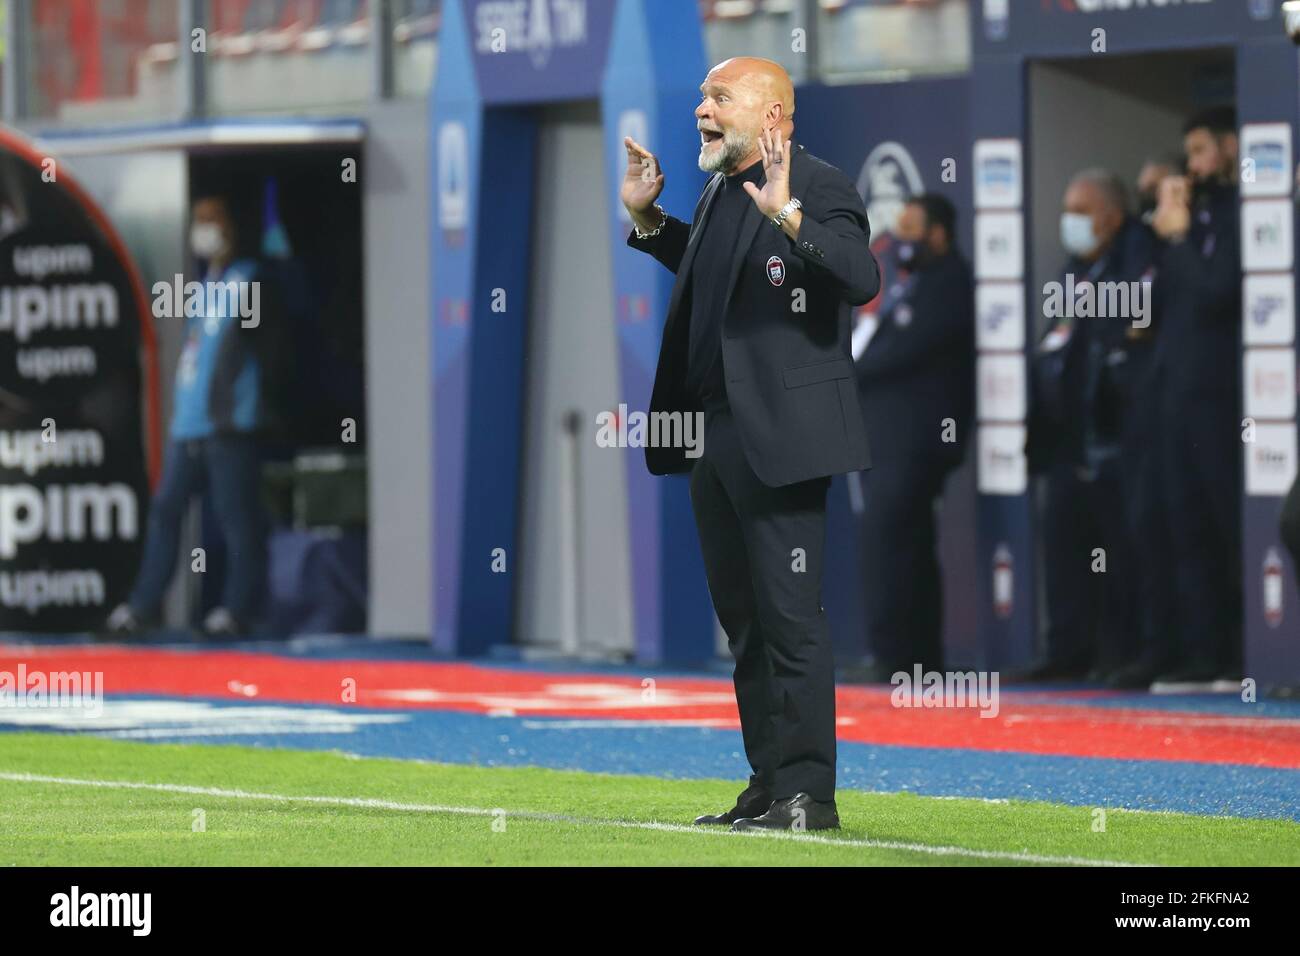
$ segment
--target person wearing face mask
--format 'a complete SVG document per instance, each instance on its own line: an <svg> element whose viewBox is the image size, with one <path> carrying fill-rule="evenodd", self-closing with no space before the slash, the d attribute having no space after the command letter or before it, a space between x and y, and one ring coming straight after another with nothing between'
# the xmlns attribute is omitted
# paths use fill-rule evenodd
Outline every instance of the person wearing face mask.
<svg viewBox="0 0 1300 956"><path fill-rule="evenodd" d="M1237 180L1238 144L1236 115L1232 107L1215 107L1194 115L1183 127L1187 175L1163 179L1152 227L1164 242L1160 270L1157 360L1161 382L1159 412L1162 422L1164 471L1174 551L1178 611L1174 668L1156 677L1160 682L1179 683L1237 677L1240 670L1240 557L1241 395L1240 360L1242 274Z"/></svg>
<svg viewBox="0 0 1300 956"><path fill-rule="evenodd" d="M1048 626L1040 661L1023 676L1029 679L1104 679L1124 669L1139 653L1138 601L1141 590L1134 529L1139 517L1131 505L1137 472L1131 457L1139 432L1150 314L1150 299L1144 316L1136 313L1141 300L1129 298L1129 315L1091 314L1079 297L1089 287L1098 303L1107 283L1151 283L1155 245L1148 230L1128 212L1124 184L1107 169L1090 169L1077 174L1065 189L1059 236L1068 258L1059 283L1068 296L1074 290L1076 308L1052 310L1051 324L1031 355L1031 404L1026 452L1031 473L1042 477L1041 519Z"/></svg>
<svg viewBox="0 0 1300 956"><path fill-rule="evenodd" d="M206 615L202 631L213 636L232 636L245 632L256 610L266 569L264 525L259 502L260 468L258 434L269 418L263 400L264 346L274 334L272 290L262 284L257 260L240 254L239 235L228 197L209 196L198 199L193 205L189 248L202 270L206 291L201 306L171 320L185 322L185 336L175 377L173 408L163 474L150 508L142 563L129 599L110 614L105 628L112 633L134 633L157 621L165 591L174 573L183 519L193 495L208 493L226 548L225 580L221 603ZM210 290L239 290L240 300ZM246 316L238 303L254 306Z"/></svg>
<svg viewBox="0 0 1300 956"><path fill-rule="evenodd" d="M950 201L936 193L913 197L903 207L895 230L898 276L881 298L876 330L855 362L859 396L873 452L873 467L865 479L866 497L862 533L869 661L843 672L847 679L878 682L920 663L925 671L942 669L942 592L936 550L935 510L948 474L960 464L967 444L973 405L974 331L972 270L955 245L955 209Z"/></svg>

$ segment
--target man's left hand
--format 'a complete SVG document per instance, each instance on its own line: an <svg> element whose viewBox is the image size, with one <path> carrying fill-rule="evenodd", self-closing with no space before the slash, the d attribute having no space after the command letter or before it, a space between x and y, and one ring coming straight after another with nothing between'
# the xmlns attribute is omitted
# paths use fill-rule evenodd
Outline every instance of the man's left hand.
<svg viewBox="0 0 1300 956"><path fill-rule="evenodd" d="M790 200L789 187L789 174L791 155L791 144L776 130L765 130L760 135L758 143L766 181L761 190L748 181L742 185L766 218L774 218Z"/></svg>

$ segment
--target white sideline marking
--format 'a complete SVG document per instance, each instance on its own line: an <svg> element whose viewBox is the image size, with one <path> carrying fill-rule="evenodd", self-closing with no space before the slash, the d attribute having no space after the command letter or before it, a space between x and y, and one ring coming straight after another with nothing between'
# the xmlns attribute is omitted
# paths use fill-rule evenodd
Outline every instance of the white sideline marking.
<svg viewBox="0 0 1300 956"><path fill-rule="evenodd" d="M427 804L404 803L373 798L340 797L313 795L289 795L187 785L69 778L23 773L0 772L0 780L23 783L42 783L112 789L142 790L250 800L294 802L423 813L492 816L498 812L506 812L507 816L532 820L715 836L753 836L824 844L910 851L941 856L953 856L1032 863L1091 866L1141 866L1145 864L1067 856L1050 856L1023 852L982 850L953 846L940 846L893 841L840 839L809 833L774 832L734 833L729 830L678 824L599 819L530 811L502 811L498 808L482 808Z"/></svg>

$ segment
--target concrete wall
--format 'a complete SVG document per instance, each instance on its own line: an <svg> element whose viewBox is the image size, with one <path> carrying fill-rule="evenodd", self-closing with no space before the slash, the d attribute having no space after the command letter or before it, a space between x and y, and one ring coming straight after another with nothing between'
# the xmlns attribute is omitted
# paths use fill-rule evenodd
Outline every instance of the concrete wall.
<svg viewBox="0 0 1300 956"><path fill-rule="evenodd" d="M367 112L368 133L361 173L364 190L365 321L369 487L369 631L373 634L429 638L435 595L429 593L432 542L430 489L432 460L429 357L430 353L430 215L427 105L422 99L379 104Z"/></svg>
<svg viewBox="0 0 1300 956"><path fill-rule="evenodd" d="M608 218L599 105L592 101L542 109L535 175L539 186L532 224L533 248L528 328L520 554L515 633L518 643L564 652L602 656L630 654L633 648L631 571L627 516L626 467L642 467L640 451L597 447L596 416L626 400L620 388L610 246L604 239ZM576 432L566 427L566 419L577 414Z"/></svg>

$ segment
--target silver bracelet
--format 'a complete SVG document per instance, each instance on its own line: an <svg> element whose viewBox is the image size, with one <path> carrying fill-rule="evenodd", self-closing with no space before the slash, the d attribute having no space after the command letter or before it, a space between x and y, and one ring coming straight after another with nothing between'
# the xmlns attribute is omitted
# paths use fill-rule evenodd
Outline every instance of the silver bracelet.
<svg viewBox="0 0 1300 956"><path fill-rule="evenodd" d="M660 204L655 203L654 208L658 210L661 216L658 226L652 231L643 233L634 221L634 232L637 239L644 239L654 237L660 233L667 221L668 216L663 208Z"/></svg>
<svg viewBox="0 0 1300 956"><path fill-rule="evenodd" d="M781 229L785 220L796 210L802 208L802 203L796 198L792 197L771 221L775 228Z"/></svg>

